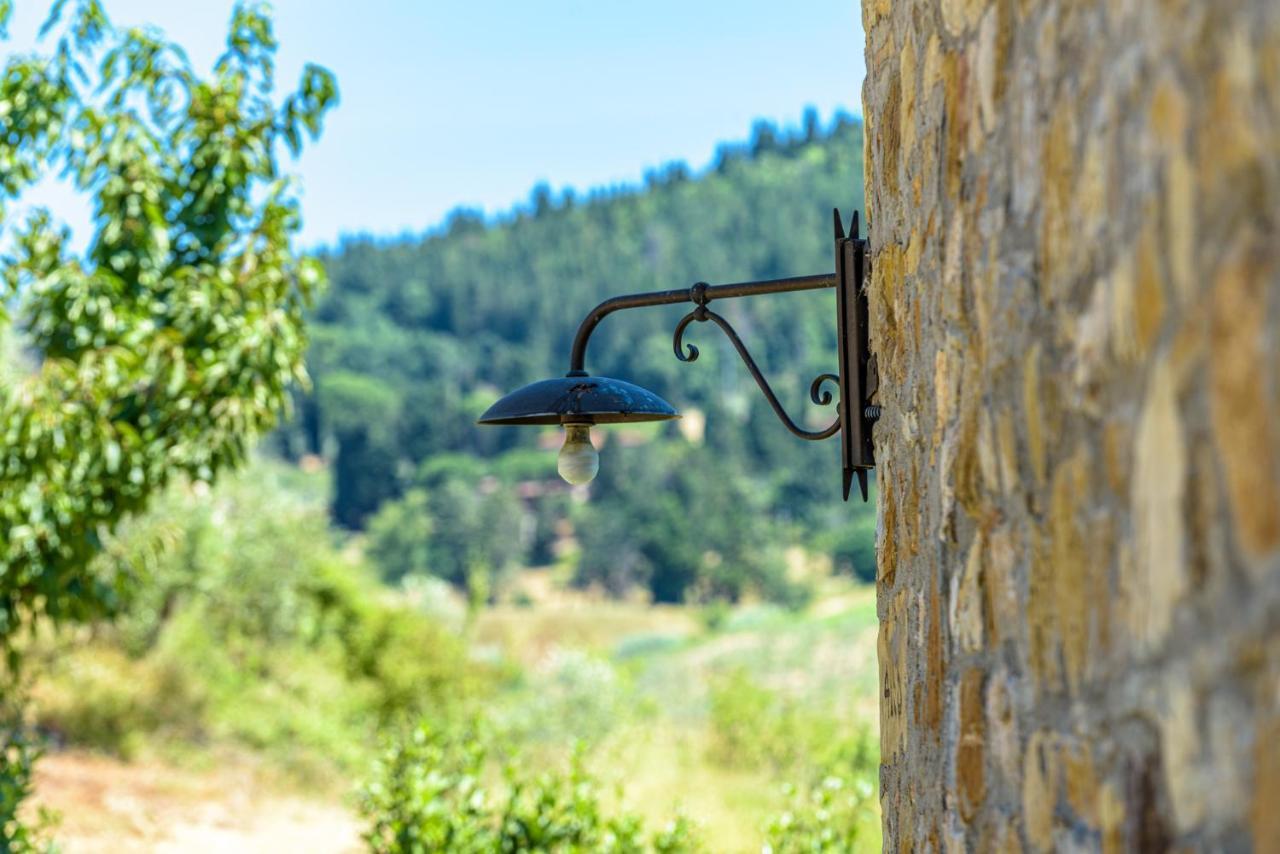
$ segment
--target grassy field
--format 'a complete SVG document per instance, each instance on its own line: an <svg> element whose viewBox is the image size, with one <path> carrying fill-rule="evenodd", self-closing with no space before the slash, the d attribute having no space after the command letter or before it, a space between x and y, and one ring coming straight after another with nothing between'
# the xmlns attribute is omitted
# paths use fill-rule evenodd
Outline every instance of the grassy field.
<svg viewBox="0 0 1280 854"><path fill-rule="evenodd" d="M715 632L705 629L694 609L565 599L528 608L502 607L485 612L475 624L476 641L524 663L530 676L528 691L553 707L576 732L539 732L550 744L576 734L590 739L590 762L595 773L622 789L625 806L657 822L678 810L698 820L715 852L760 851L764 819L785 810L790 768L735 755L718 732L712 692L729 680L821 717L826 725L864 731L875 742L877 668L874 588L832 584L806 614L796 614L765 605L746 606L727 613ZM858 850L879 850L878 816L873 812L865 823ZM516 714L530 714L528 700L516 699ZM768 734L749 733L749 738L769 738Z"/></svg>
<svg viewBox="0 0 1280 854"><path fill-rule="evenodd" d="M811 608L800 614L760 604L719 611L603 600L557 588L543 572L525 577L523 604L497 605L455 623L473 661L507 676L484 707L499 741L525 760L560 764L577 747L589 769L607 786L611 803L659 824L678 812L695 820L712 852L761 851L768 820L786 814L795 796L788 787L810 784L827 744L863 737L874 750L876 713L875 608L873 589L828 579ZM65 850L144 850L181 843L184 850L216 850L229 839L245 850L258 850L292 828L288 815L304 816L300 824L343 828L323 850L350 850L356 840L351 783L361 778L359 753L373 751L375 743L353 745L341 762L327 763L323 748L235 748L231 773L215 726L205 725L195 740L181 728L147 732L144 716L129 712L139 731L126 734L127 750L114 756L69 749L48 759L38 782L38 802L63 812ZM133 661L96 640L83 638L68 648L54 678L33 687L37 705L94 696L73 675L96 667L93 684L112 684L116 704L136 702L126 691L157 666L152 660ZM859 772L868 791L866 815L860 820L857 850L879 850L879 829L873 778L864 762ZM101 708L58 713L91 728ZM59 733L68 747L77 745L76 731Z"/></svg>

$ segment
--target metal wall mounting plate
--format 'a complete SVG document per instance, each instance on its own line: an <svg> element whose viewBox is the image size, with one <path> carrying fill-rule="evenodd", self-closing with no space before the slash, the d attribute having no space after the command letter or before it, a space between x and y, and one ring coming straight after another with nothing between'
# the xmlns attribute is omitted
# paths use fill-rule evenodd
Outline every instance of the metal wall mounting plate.
<svg viewBox="0 0 1280 854"><path fill-rule="evenodd" d="M874 467L872 427L880 411L869 401L877 378L868 379L869 368L874 372L869 349L868 306L864 284L867 267L867 240L860 236L860 220L858 212L854 212L847 237L838 208L833 211L837 284L837 315L839 347L840 411L843 472L843 498L848 500L853 478L857 478L863 501L869 500L867 471Z"/></svg>

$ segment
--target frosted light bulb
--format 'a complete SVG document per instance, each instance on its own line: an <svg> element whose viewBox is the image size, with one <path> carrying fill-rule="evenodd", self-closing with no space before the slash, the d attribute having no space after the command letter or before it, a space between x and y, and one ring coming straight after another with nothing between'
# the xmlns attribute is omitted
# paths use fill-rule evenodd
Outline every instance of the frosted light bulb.
<svg viewBox="0 0 1280 854"><path fill-rule="evenodd" d="M596 476L599 466L599 456L590 439L589 424L566 424L565 428L566 434L564 444L558 456L557 470L562 478L570 484L579 485L588 483Z"/></svg>

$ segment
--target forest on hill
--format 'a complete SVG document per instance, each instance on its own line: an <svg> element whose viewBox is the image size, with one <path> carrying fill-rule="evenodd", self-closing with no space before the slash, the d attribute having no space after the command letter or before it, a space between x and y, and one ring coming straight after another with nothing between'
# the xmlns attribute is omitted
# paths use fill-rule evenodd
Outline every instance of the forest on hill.
<svg viewBox="0 0 1280 854"><path fill-rule="evenodd" d="M478 428L474 419L500 394L537 379L564 374L573 333L584 314L603 298L623 293L824 272L832 268L831 209L862 210L862 125L841 114L825 125L811 110L800 128L786 130L758 122L746 143L723 146L702 174L676 163L648 172L643 186L595 190L584 198L538 185L526 204L489 222L475 211L458 210L439 228L418 239L352 238L321 254L331 281L310 319L312 391L298 400L299 417L277 435L275 445L289 460L318 455L332 463L332 518L347 529L364 530L388 580L419 573L437 574L478 595L488 595L511 566L551 563L570 546L575 582L619 593L644 588L658 601L738 599L749 594L786 602L804 597L786 573L780 544L806 541L833 555L838 569L873 575L872 513L839 501L836 443L798 441L780 425L728 343L710 326L689 330L704 355L692 366L673 358L670 338L681 307L638 310L610 317L593 339L586 369L650 387L690 416L682 422L594 431L602 454L600 475L586 495L572 493L555 475L556 429ZM812 378L833 368L836 356L833 292L741 299L718 306L741 334L783 401L801 424L828 424L834 409L813 407L806 392Z"/></svg>

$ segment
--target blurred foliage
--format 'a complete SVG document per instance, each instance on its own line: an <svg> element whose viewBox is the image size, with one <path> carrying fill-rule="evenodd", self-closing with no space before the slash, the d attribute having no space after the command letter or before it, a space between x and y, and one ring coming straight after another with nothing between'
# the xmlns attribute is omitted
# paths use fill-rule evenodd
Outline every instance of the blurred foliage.
<svg viewBox="0 0 1280 854"><path fill-rule="evenodd" d="M532 745L578 744L592 747L608 734L628 721L641 707L629 681L609 661L576 649L555 649L526 676L518 690L511 691L489 708L487 717L496 738L513 749L527 748Z"/></svg>
<svg viewBox="0 0 1280 854"><path fill-rule="evenodd" d="M54 40L52 53L7 54L0 70L0 347L10 350L14 320L36 363L30 372L0 370L0 649L5 653L6 705L14 700L20 663L18 635L44 618L57 623L90 621L125 608L146 562L108 560L116 528L178 480L212 481L219 472L242 462L252 439L275 426L292 384L305 378L303 312L324 274L320 264L293 254L290 241L300 225L296 197L276 163L282 148L298 154L305 134L315 138L338 93L331 73L308 64L296 92L273 101L275 39L265 6L237 4L224 51L208 77L193 72L182 49L151 28L116 29L97 0L55 0L40 36ZM93 235L83 257L69 249L70 234L41 209L17 224L8 215L11 204L41 177L65 176L93 202ZM31 761L19 711L0 719L0 848L30 847L34 831L17 820L18 805L29 792ZM99 697L120 718L137 713L108 686ZM0 37L4 37L13 3L0 1Z"/></svg>
<svg viewBox="0 0 1280 854"><path fill-rule="evenodd" d="M443 226L419 239L349 239L321 256L333 284L314 310L309 361L316 389L300 401L302 418L275 436L286 457L320 454L333 462L332 517L346 527L367 529L386 578L426 571L461 584L478 572L493 582L506 562L548 564L558 557L557 540L580 547L577 582L618 594L638 587L664 603L762 596L799 606L807 591L786 577L776 543L817 535L872 513L838 501L838 444L798 441L779 424L729 344L716 330L700 326L690 333L703 350L697 365L685 366L671 357L670 336L681 307L647 309L611 317L591 343L589 370L636 381L706 420L706 430L682 433L678 424L597 429L602 468L585 504L574 502L556 477L549 433L527 428L477 428L473 421L499 394L536 379L563 373L577 323L595 303L619 293L681 287L697 280L736 281L831 270L831 208L861 209L861 123L842 115L825 124L810 110L801 129L781 129L759 122L745 144L723 146L703 175L677 163L648 173L643 187L602 190L581 198L536 187L527 204L493 220L459 209ZM834 294L826 291L727 301L719 308L738 327L784 402L802 424L826 424L836 413L808 401L809 380L832 367L837 353ZM461 493L480 485L521 498L492 514L489 545L453 535L476 512ZM466 554L501 548L506 554Z"/></svg>
<svg viewBox="0 0 1280 854"><path fill-rule="evenodd" d="M749 480L700 449L681 443L616 449L598 477L597 497L577 517L581 554L575 581L620 594L634 587L646 588L658 602L738 600L750 591L769 599L801 603L804 594L788 582L780 548L781 530L768 513L766 498L754 490Z"/></svg>
<svg viewBox="0 0 1280 854"><path fill-rule="evenodd" d="M470 734L450 734L424 725L413 730L408 737L393 741L375 766L373 779L362 789L361 810L371 823L365 839L374 852L447 852L461 854L502 851L611 852L670 854L703 850L690 822L680 817L655 832L647 830L639 816L607 810L599 782L585 770L581 753L576 751L567 768L555 768L535 773L517 761L506 763L500 785L488 784L485 765L487 747L482 739Z"/></svg>
<svg viewBox="0 0 1280 854"><path fill-rule="evenodd" d="M713 736L709 749L711 760L729 766L764 767L793 776L798 774L811 776L835 768L861 773L876 768L878 759L866 729L826 711L816 711L806 704L772 690L759 682L744 668L738 667L715 674L710 685L709 714Z"/></svg>
<svg viewBox="0 0 1280 854"><path fill-rule="evenodd" d="M626 810L613 781L642 789L632 765L618 763L620 744L633 749L647 739L687 744L664 760L688 765L714 785L746 781L760 789L759 802L726 807L743 826L742 839L772 838L777 846L817 839L857 840L861 851L874 837L875 809L860 793L874 790L876 754L862 724L818 683L827 678L854 685L846 671L802 675L798 670L833 644L847 650L875 617L870 597L838 619L817 618L772 606L735 607L722 622L728 634L656 636L653 611L641 605L579 599L580 618L605 632L592 643L566 628L565 613L511 608L505 613L562 639L523 668L505 658L534 638L528 630L503 648L484 644L458 613L461 596L440 579L410 573L397 588L381 586L340 532L329 527L324 472L307 475L276 461L258 460L247 472L222 479L216 487L176 485L121 531L109 560L129 560L132 543L149 553L148 584L113 621L40 636L27 653L34 674L32 720L58 742L130 757L187 756L228 746L248 747L300 783L349 778L370 763L378 737L396 734L363 795L376 850L468 850L464 844L550 845L549 850L690 850L688 821L659 826L649 805L643 826ZM419 745L405 722L422 722L427 734ZM578 766L567 760L575 745L581 750ZM672 806L688 793L671 790Z"/></svg>
<svg viewBox="0 0 1280 854"><path fill-rule="evenodd" d="M576 652L559 652L526 674L527 686L495 697L466 727L451 729L430 721L392 737L362 791L361 809L369 824L367 840L378 851L581 851L702 850L687 818L669 824L669 837L651 836L646 846L641 822L616 806L626 803L626 789L641 785L636 773L665 775L668 771L635 769L624 757L650 739L664 743L685 741L706 747L702 755L661 754L702 781L760 780L759 812L734 809L740 820L749 820L770 852L843 852L874 849L880 840L875 797L878 759L874 735L865 725L808 694L794 696L764 684L749 670L708 659L711 647L690 652L712 684L703 719L682 721L647 697L609 661ZM650 665L662 667L670 647L648 653ZM601 778L619 781L611 797L602 798ZM770 636L788 630L789 620L768 629ZM755 835L748 829L735 838L739 844Z"/></svg>
<svg viewBox="0 0 1280 854"><path fill-rule="evenodd" d="M522 554L524 512L515 497L506 489L477 490L474 480L452 478L432 480L432 487L411 489L403 498L386 503L370 521L368 532L368 553L385 580L394 582L412 574L431 574L464 588L486 601L497 580Z"/></svg>
<svg viewBox="0 0 1280 854"><path fill-rule="evenodd" d="M9 854L33 854L37 852L52 852L56 850L51 840L51 832L56 823L56 816L42 808L37 812L34 821L27 815L19 816L19 811L34 791L34 766L42 751L42 745L27 727L12 722L19 720L15 710L5 709L3 713L4 724L0 729L0 850ZM0 703L8 704L12 698L0 698Z"/></svg>
<svg viewBox="0 0 1280 854"><path fill-rule="evenodd" d="M112 625L95 627L95 644L73 637L35 650L43 677L33 697L37 723L78 743L129 755L144 741L193 742L227 740L272 753L291 762L349 765L362 759L365 744L381 726L427 714L440 722L460 718L469 701L489 690L498 672L470 661L460 639L427 615L380 594L377 584L334 546L324 505L300 500L281 484L282 466L257 465L249 475L228 479L211 492L174 488L126 532L145 541L163 528L170 545L154 564L145 590Z"/></svg>
<svg viewBox="0 0 1280 854"><path fill-rule="evenodd" d="M291 384L303 378L303 309L323 275L321 265L293 254L289 241L300 225L296 198L276 164L281 147L298 152L304 134L315 136L337 93L330 73L307 65L298 90L277 104L272 98L276 41L263 7L237 5L225 50L208 78L195 74L181 49L150 29L116 30L96 0L57 0L43 31L57 40L52 56L10 54L0 76L0 223L9 233L10 251L1 260L0 323L11 308L42 362L35 374L0 386L0 642L10 650L14 634L32 613L79 621L116 609L132 580L128 567L90 564L121 519L140 510L178 475L209 482L219 470L243 461L250 439L275 425ZM42 175L64 173L93 201L95 231L85 258L69 252L69 233L40 211L19 225L3 221L4 208Z"/></svg>
<svg viewBox="0 0 1280 854"><path fill-rule="evenodd" d="M868 773L856 776L831 774L811 786L787 786L788 808L770 819L766 829L767 841L762 848L763 854L845 854L855 850L873 848L863 840L873 835L878 818L874 808L876 792L875 777ZM873 833L867 833L869 824Z"/></svg>
<svg viewBox="0 0 1280 854"><path fill-rule="evenodd" d="M382 577L389 582L398 582L410 577L431 575L435 522L428 510L428 495L422 489L409 490L401 499L386 503L369 522L366 553L377 567Z"/></svg>
<svg viewBox="0 0 1280 854"><path fill-rule="evenodd" d="M874 806L879 758L872 734L862 725L788 697L759 683L742 667L717 674L712 682L709 707L712 736L709 755L713 762L733 767L762 767L790 781L784 785L786 807L766 823L766 852L842 852L854 851L858 842L879 821Z"/></svg>
<svg viewBox="0 0 1280 854"><path fill-rule="evenodd" d="M865 583L875 583L877 576L877 567L875 547L875 532L876 520L874 514L861 514L848 524L834 527L822 533L816 541L817 548L831 556L835 572L853 577ZM875 506L876 496L873 490L870 503Z"/></svg>

